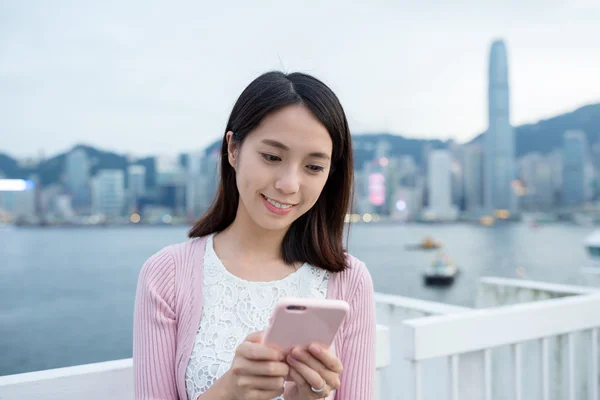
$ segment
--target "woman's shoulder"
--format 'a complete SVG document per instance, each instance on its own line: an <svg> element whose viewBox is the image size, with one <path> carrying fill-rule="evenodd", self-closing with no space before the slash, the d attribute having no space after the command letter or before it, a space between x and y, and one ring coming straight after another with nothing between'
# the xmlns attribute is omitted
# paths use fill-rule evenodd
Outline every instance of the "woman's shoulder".
<svg viewBox="0 0 600 400"><path fill-rule="evenodd" d="M197 252L203 252L204 248L205 238L197 238L166 246L149 257L143 264L138 277L136 302L150 301L160 305L164 311L174 319L182 309L182 305L189 294L193 292L196 282L197 272L194 268L201 267L203 257Z"/></svg>
<svg viewBox="0 0 600 400"><path fill-rule="evenodd" d="M346 257L348 267L341 273L344 274L344 273L355 279L366 279L366 278L370 279L371 276L369 270L364 262L358 258L348 253Z"/></svg>
<svg viewBox="0 0 600 400"><path fill-rule="evenodd" d="M373 283L369 270L364 262L351 254L346 254L347 268L340 272L334 273L331 278L336 281L336 286L339 287L342 292L351 297L358 290L373 290Z"/></svg>
<svg viewBox="0 0 600 400"><path fill-rule="evenodd" d="M202 242L204 244L206 237L190 239L186 241L168 245L151 255L144 263L140 272L140 279L144 277L150 281L163 281L166 279L174 280L176 275L176 270L187 267L193 259L199 249L202 249Z"/></svg>
<svg viewBox="0 0 600 400"><path fill-rule="evenodd" d="M163 250L167 249L171 254L175 261L186 261L196 254L200 249L203 253L204 249L203 244L205 244L208 236L203 236L205 237L192 238L182 242L172 244L164 249Z"/></svg>

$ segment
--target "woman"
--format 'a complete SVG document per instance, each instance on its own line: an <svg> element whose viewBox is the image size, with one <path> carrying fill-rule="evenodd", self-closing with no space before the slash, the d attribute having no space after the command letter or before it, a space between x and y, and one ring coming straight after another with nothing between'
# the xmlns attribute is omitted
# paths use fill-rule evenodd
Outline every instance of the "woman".
<svg viewBox="0 0 600 400"><path fill-rule="evenodd" d="M280 399L297 400L325 398L343 400L372 399L374 395L375 319L372 280L364 264L346 253L343 246L344 220L350 204L353 178L353 157L350 133L343 109L334 93L318 79L300 73L269 72L257 78L242 93L232 110L223 139L219 189L211 208L188 233L192 240L165 248L150 258L140 272L135 306L133 355L136 399ZM262 335L277 300L287 296L342 299L350 304L350 312L329 349L314 345L285 354L261 344Z"/></svg>

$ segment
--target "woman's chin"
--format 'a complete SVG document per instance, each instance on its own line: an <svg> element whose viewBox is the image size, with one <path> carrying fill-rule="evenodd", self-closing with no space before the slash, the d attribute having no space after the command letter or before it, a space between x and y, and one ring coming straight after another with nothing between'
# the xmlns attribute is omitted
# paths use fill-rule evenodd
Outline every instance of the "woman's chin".
<svg viewBox="0 0 600 400"><path fill-rule="evenodd" d="M291 225L294 219L289 216L275 216L275 218L269 215L265 216L263 215L256 218L252 218L253 222L258 228L269 231L278 231L287 230Z"/></svg>
<svg viewBox="0 0 600 400"><path fill-rule="evenodd" d="M290 223L282 221L277 221L269 222L263 221L262 223L258 224L257 225L264 230L271 231L283 231L288 229L291 225Z"/></svg>

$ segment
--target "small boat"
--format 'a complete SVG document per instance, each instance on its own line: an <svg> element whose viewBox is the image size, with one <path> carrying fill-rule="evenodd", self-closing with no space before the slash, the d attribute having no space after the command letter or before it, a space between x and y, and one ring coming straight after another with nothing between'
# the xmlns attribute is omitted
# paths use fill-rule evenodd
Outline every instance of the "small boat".
<svg viewBox="0 0 600 400"><path fill-rule="evenodd" d="M430 237L425 237L421 243L414 245L405 245L406 249L415 250L432 250L441 248L442 246L441 242Z"/></svg>
<svg viewBox="0 0 600 400"><path fill-rule="evenodd" d="M458 269L452 260L445 256L438 256L434 261L430 269L426 271L423 275L425 285L430 286L446 286L452 284L459 272Z"/></svg>
<svg viewBox="0 0 600 400"><path fill-rule="evenodd" d="M573 222L578 225L585 226L593 226L594 224L594 220L593 216L584 214L574 214L572 217Z"/></svg>
<svg viewBox="0 0 600 400"><path fill-rule="evenodd" d="M582 271L585 273L595 275L600 275L600 230L596 230L586 237L584 241L584 246L587 252L588 256L588 260L587 264L583 266Z"/></svg>
<svg viewBox="0 0 600 400"><path fill-rule="evenodd" d="M0 222L0 231L10 231L14 230L15 226L14 224L4 223L5 222Z"/></svg>
<svg viewBox="0 0 600 400"><path fill-rule="evenodd" d="M534 220L533 219L530 223L530 227L533 229L539 228L540 227L540 223Z"/></svg>

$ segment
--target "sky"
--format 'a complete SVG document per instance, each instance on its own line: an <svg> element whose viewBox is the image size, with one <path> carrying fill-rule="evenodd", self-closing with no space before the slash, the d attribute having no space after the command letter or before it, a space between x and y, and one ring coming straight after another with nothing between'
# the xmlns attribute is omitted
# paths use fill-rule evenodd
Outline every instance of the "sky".
<svg viewBox="0 0 600 400"><path fill-rule="evenodd" d="M411 137L468 140L487 128L487 73L490 44L497 38L506 40L511 90L511 120L514 125L538 121L600 100L600 0L446 0L280 1L210 1L169 2L148 0L87 2L22 0L0 2L0 151L21 157L44 153L47 157L82 142L108 150L140 156L195 151L222 137L231 108L242 90L258 75L272 69L307 72L326 82L336 93L344 106L353 133L391 132Z"/></svg>

